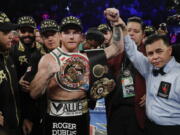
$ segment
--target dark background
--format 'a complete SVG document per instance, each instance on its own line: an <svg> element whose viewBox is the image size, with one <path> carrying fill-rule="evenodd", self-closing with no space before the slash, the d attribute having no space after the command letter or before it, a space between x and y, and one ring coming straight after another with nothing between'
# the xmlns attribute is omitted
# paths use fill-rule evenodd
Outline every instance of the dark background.
<svg viewBox="0 0 180 135"><path fill-rule="evenodd" d="M1 0L0 9L8 15L13 22L16 22L18 17L26 15L34 16L38 26L43 19L55 19L59 23L62 18L68 15L73 15L78 17L82 20L85 30L89 27L93 27L98 25L101 23L105 23L106 21L103 15L103 10L109 7L115 7L119 9L120 13L124 20L127 20L127 18L135 15L140 17L144 20L147 25L153 25L158 28L159 23L166 22L167 17L172 15L178 13L180 8L180 5L177 4L180 0L5 0Z"/></svg>

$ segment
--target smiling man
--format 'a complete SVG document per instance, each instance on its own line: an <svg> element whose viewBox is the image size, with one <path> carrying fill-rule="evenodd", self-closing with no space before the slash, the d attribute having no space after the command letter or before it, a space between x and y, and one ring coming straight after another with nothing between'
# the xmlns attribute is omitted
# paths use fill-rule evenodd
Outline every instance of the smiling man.
<svg viewBox="0 0 180 135"><path fill-rule="evenodd" d="M18 29L20 41L16 45L12 46L11 50L11 54L17 70L18 81L23 76L27 69L31 55L34 52L41 46L38 42L35 42L35 35L36 23L33 17L29 16L23 16L19 18L18 19L17 24L19 25L19 29ZM23 91L23 89L22 88L20 92L20 96L22 111L22 118L24 120L23 125L23 129L25 132L25 129L31 129L26 127L32 127L32 122L30 121L31 113L31 109L35 108L34 107L33 105L34 105L28 93Z"/></svg>
<svg viewBox="0 0 180 135"><path fill-rule="evenodd" d="M60 32L61 46L55 49L49 54L44 55L41 59L38 66L38 72L33 80L30 85L30 93L33 98L36 98L41 95L46 91L48 99L48 106L45 117L46 135L64 134L81 135L89 135L89 120L88 99L88 95L92 96L95 100L108 94L114 87L114 81L110 78L107 77L105 68L103 62L107 59L119 53L119 48L122 43L121 34L121 27L117 26L114 26L115 31L113 35L116 38L113 38L113 44L107 48L103 50L103 49L92 54L91 52L84 53L80 53L78 49L78 45L82 42L83 38L81 21L77 18L73 16L68 16L62 20ZM116 23L117 19L118 13L109 12L105 14ZM92 66L92 72L89 72ZM91 54L91 58L90 58L88 54Z"/></svg>

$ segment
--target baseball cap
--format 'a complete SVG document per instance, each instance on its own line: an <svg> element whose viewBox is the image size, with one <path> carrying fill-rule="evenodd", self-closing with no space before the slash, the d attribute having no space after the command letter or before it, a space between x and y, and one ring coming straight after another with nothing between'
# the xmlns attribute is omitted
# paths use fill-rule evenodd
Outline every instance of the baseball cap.
<svg viewBox="0 0 180 135"><path fill-rule="evenodd" d="M63 31L70 28L77 29L81 31L83 30L83 27L80 19L76 17L72 16L68 16L68 17L63 18L61 22L60 29L60 31Z"/></svg>
<svg viewBox="0 0 180 135"><path fill-rule="evenodd" d="M18 19L17 23L19 26L19 28L24 27L30 27L35 29L36 27L37 26L35 21L33 17L29 16L23 16L19 18Z"/></svg>
<svg viewBox="0 0 180 135"><path fill-rule="evenodd" d="M47 31L54 31L58 32L59 30L59 26L55 20L46 19L48 20L44 20L41 22L40 29L40 33L43 33Z"/></svg>
<svg viewBox="0 0 180 135"><path fill-rule="evenodd" d="M98 30L104 33L104 32L108 31L112 31L109 25L107 24L100 24L97 28Z"/></svg>
<svg viewBox="0 0 180 135"><path fill-rule="evenodd" d="M10 19L8 17L4 12L0 12L0 31L10 31L18 28L18 25L11 23Z"/></svg>

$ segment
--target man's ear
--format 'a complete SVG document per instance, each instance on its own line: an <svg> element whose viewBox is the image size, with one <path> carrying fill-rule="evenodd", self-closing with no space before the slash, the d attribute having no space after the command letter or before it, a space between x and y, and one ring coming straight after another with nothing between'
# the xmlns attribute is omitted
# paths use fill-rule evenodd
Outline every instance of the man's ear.
<svg viewBox="0 0 180 135"><path fill-rule="evenodd" d="M84 41L86 36L85 35L83 32L81 35L81 42L83 42Z"/></svg>
<svg viewBox="0 0 180 135"><path fill-rule="evenodd" d="M170 46L168 47L170 55L172 55L172 46Z"/></svg>

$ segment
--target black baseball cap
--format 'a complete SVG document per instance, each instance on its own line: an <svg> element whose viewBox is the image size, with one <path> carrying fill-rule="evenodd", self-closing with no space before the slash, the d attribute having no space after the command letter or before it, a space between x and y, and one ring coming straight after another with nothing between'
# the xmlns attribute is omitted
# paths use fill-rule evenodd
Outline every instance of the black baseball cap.
<svg viewBox="0 0 180 135"><path fill-rule="evenodd" d="M59 26L55 20L47 19L48 20L44 20L41 22L40 29L40 33L43 33L47 31L53 31L58 32L59 30Z"/></svg>
<svg viewBox="0 0 180 135"><path fill-rule="evenodd" d="M68 17L63 18L60 25L60 31L64 31L64 30L72 28L73 29L77 29L81 31L83 30L83 27L80 19L76 17L72 16L68 16Z"/></svg>
<svg viewBox="0 0 180 135"><path fill-rule="evenodd" d="M103 32L103 33L108 31L112 31L109 25L107 24L101 24L96 28L100 31Z"/></svg>
<svg viewBox="0 0 180 135"><path fill-rule="evenodd" d="M18 28L18 25L11 23L10 19L8 17L4 12L0 12L0 31L9 31L14 30Z"/></svg>
<svg viewBox="0 0 180 135"><path fill-rule="evenodd" d="M25 27L29 27L34 29L38 26L37 25L33 17L29 16L23 16L19 18L18 19L17 23L19 26L19 28Z"/></svg>

